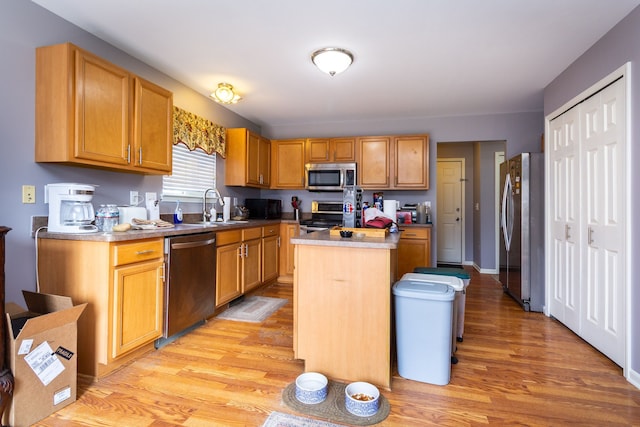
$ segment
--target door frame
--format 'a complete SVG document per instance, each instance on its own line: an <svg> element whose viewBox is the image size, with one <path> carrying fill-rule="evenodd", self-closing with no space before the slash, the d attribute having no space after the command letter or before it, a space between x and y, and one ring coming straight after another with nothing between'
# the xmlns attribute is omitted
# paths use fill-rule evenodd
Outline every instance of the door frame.
<svg viewBox="0 0 640 427"><path fill-rule="evenodd" d="M501 243L500 239L501 235L500 230L500 222L501 208L500 210L502 184L500 181L500 164L506 160L506 156L505 151L499 151L494 153L494 165L495 187L495 200L494 204L495 208L495 260L495 271L498 275L500 266L500 247Z"/></svg>
<svg viewBox="0 0 640 427"><path fill-rule="evenodd" d="M461 173L460 177L461 187L461 213L462 217L461 226L461 245L460 252L461 265L469 265L474 263L472 262L467 262L465 258L466 250L465 240L466 222L466 208L465 204L466 188L465 170L466 170L465 158L452 158L444 157L442 158L438 158L436 162L436 177L438 174L438 164L441 162L457 162L461 164ZM436 242L436 248L435 252L436 262L436 266L438 261L438 242ZM438 239L443 238L442 233L438 233ZM436 218L441 217L438 214ZM439 179L438 181L437 187L439 184Z"/></svg>
<svg viewBox="0 0 640 427"><path fill-rule="evenodd" d="M551 141L550 134L551 129L550 124L552 120L619 79L625 76L626 108L626 125L625 129L626 135L625 153L622 153L626 160L626 174L625 180L626 194L622 195L628 199L625 208L625 221L626 235L629 231L632 204L629 197L632 188L631 175L632 168L631 143L630 139L632 135L631 128L632 119L631 114L631 63L628 62L598 81L549 114L545 116L545 141ZM631 258L632 252L631 239L627 238L625 242L625 281L624 290L625 312L624 316L625 330L625 359L622 367L624 377L630 382L637 386L640 382L640 371L634 371L632 364L632 353L633 337L632 333L639 329L632 326L633 301L631 300L632 292L631 277L633 262ZM549 232L552 221L551 215L550 184L545 173L545 289L545 315L549 316L551 272L549 268L549 255L551 251L551 241ZM549 152L545 150L545 171L548 171L551 166Z"/></svg>

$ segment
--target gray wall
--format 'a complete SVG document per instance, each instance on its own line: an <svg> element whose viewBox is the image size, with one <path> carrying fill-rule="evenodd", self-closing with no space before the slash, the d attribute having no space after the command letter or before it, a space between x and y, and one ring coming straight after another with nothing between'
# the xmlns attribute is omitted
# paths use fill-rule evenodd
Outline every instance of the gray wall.
<svg viewBox="0 0 640 427"><path fill-rule="evenodd" d="M549 115L566 103L627 62L631 62L630 91L630 133L628 141L631 155L628 160L631 188L628 212L633 213L640 211L640 192L636 191L640 180L640 168L634 166L640 162L640 147L638 139L640 132L640 75L637 70L640 65L640 49L638 43L640 39L640 8L636 8L624 19L587 51L544 89L544 115ZM631 293L628 297L630 310L631 344L631 359L628 365L632 369L636 386L640 382L640 312L637 308L640 304L640 293L634 261L640 257L640 228L630 215L627 235L630 247L628 274L627 280L631 282Z"/></svg>

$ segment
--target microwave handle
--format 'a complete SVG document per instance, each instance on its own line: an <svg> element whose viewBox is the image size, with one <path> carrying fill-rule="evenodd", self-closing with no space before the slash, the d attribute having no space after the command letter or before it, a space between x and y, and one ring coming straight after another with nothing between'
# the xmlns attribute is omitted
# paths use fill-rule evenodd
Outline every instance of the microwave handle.
<svg viewBox="0 0 640 427"><path fill-rule="evenodd" d="M340 175L340 188L344 188L345 182L345 178L346 170L344 169L342 169Z"/></svg>

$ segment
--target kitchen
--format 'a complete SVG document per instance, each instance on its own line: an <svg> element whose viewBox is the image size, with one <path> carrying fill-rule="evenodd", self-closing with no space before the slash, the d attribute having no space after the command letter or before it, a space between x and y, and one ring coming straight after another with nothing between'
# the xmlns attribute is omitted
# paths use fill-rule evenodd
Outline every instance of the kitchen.
<svg viewBox="0 0 640 427"><path fill-rule="evenodd" d="M160 185L157 177L37 164L33 162L33 134L34 64L33 51L35 47L69 40L81 43L92 51L136 72L174 92L174 102L204 116L212 117L229 128L246 127L259 131L258 126L227 109L221 108L167 76L47 12L31 2L12 1L3 3L3 32L7 35L2 44L5 55L12 58L11 65L3 71L5 112L2 121L4 153L12 153L2 156L3 192L6 198L17 202L2 204L2 217L13 230L7 237L11 249L7 255L7 301L19 301L21 289L35 289L35 266L33 240L30 235L30 216L46 215L46 205L42 204L44 184L52 182L89 182L101 185L97 204L109 202L127 203L130 189L136 189L142 194L147 191L157 191ZM369 127L366 131L353 129L345 130L345 125L337 124L331 133L310 127L307 134L317 136L330 136L352 134L387 134L429 130L434 142L430 147L430 159L437 159L437 141L476 141L504 139L510 152L514 153L539 147L539 135L543 132L541 112L489 115L474 117L470 126L468 117L452 117L447 119L395 120ZM293 191L256 190L229 186L222 191L224 195L244 199L248 197L278 198L288 202L292 196L299 196L303 201L303 212L310 209L308 204L314 196ZM22 184L36 184L36 205L18 203ZM301 136L297 128L278 132L278 137L287 138ZM385 194L403 202L413 202L413 197L405 192L397 195ZM218 161L217 180L224 183L225 161ZM568 83L562 79L552 87L566 93ZM161 205L161 212L167 214L173 213L174 204ZM548 94L550 103L559 104L556 98L563 95ZM435 168L431 167L430 181L435 183ZM598 52L591 52L591 57L599 57ZM16 40L28 40L25 46ZM629 56L635 58L637 54L630 51ZM498 136L495 129L501 129ZM288 203L282 203L287 210Z"/></svg>

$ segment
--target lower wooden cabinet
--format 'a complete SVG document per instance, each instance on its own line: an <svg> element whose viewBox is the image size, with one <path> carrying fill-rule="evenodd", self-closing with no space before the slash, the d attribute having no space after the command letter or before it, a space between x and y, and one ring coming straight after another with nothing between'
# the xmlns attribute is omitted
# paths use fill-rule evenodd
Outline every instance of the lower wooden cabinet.
<svg viewBox="0 0 640 427"><path fill-rule="evenodd" d="M299 235L300 231L299 224L291 222L289 223L283 222L280 226L281 243L280 250L279 275L278 281L285 283L293 283L294 265L294 250L295 246L290 243L291 238Z"/></svg>
<svg viewBox="0 0 640 427"><path fill-rule="evenodd" d="M402 234L398 246L398 268L397 277L400 278L406 273L413 271L415 267L431 267L431 228L427 227L401 227Z"/></svg>
<svg viewBox="0 0 640 427"><path fill-rule="evenodd" d="M216 308L257 287L263 283L263 255L262 251L263 245L263 227L243 228L216 233L217 245Z"/></svg>
<svg viewBox="0 0 640 427"><path fill-rule="evenodd" d="M281 244L280 233L280 224L275 224L270 226L266 226L262 228L262 274L261 278L263 283L269 282L278 278L279 268L280 248Z"/></svg>
<svg viewBox="0 0 640 427"><path fill-rule="evenodd" d="M41 292L69 296L76 303L90 303L78 322L78 373L92 377L102 377L137 355L154 349L153 341L162 335L163 294L164 284L163 238L156 238L122 242L106 242L48 239L40 239L38 263Z"/></svg>
<svg viewBox="0 0 640 427"><path fill-rule="evenodd" d="M116 268L114 272L114 287L113 295L114 305L112 325L113 334L112 357L116 358L138 347L156 339L162 334L163 324L163 280L164 264L162 260L158 260Z"/></svg>
<svg viewBox="0 0 640 427"><path fill-rule="evenodd" d="M229 231L216 233L217 250L216 267L216 308L234 299L242 294L241 250L242 250L241 242L242 236L240 230L233 230Z"/></svg>

